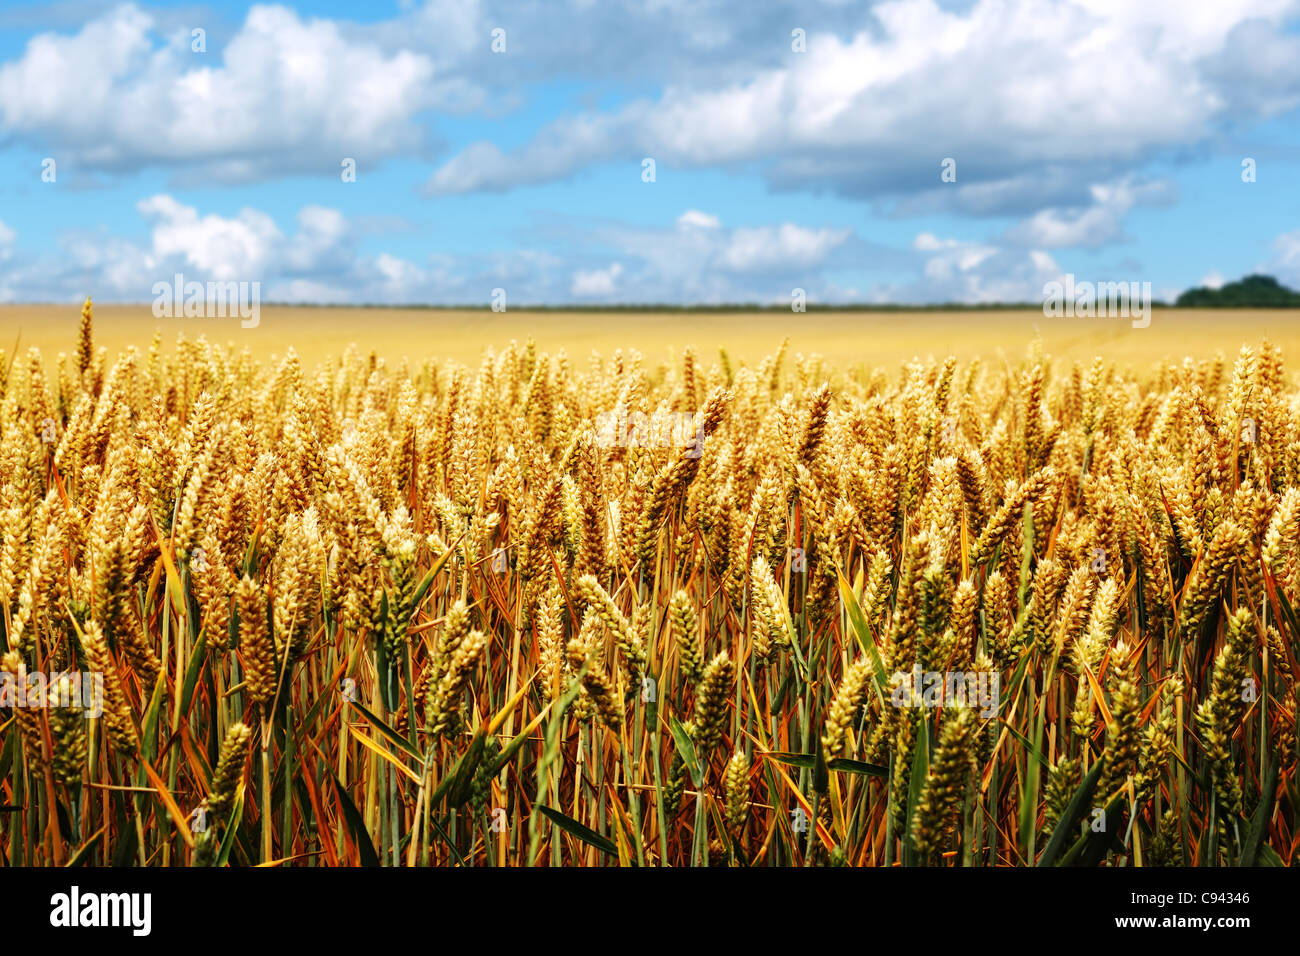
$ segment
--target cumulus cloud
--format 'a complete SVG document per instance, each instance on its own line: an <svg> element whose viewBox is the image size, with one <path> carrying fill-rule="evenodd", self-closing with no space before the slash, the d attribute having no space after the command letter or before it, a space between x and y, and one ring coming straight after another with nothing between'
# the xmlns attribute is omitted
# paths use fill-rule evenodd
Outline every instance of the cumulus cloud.
<svg viewBox="0 0 1300 956"><path fill-rule="evenodd" d="M1054 248L1071 247L1102 247L1123 237L1123 219L1134 206L1164 204L1172 200L1172 185L1163 182L1139 183L1127 179L1119 182L1093 185L1090 190L1091 205L1065 208L1053 207L1042 209L1010 230L1008 237L1011 241L1024 245Z"/></svg>
<svg viewBox="0 0 1300 956"><path fill-rule="evenodd" d="M298 230L284 250L285 265L289 268L305 270L318 269L323 267L346 268L355 251L356 228L350 225L340 211L311 204L300 210L297 217Z"/></svg>
<svg viewBox="0 0 1300 956"><path fill-rule="evenodd" d="M1053 254L1122 244L1133 210L1173 202L1174 186L1141 173L1152 159L1166 160L1300 105L1300 37L1294 30L1297 0L1224 0L1209 6L1177 0L893 0L864 4L778 0L752 7L737 0L639 0L619 5L576 0L526 6L509 0L428 0L374 23L309 17L282 6L253 6L228 34L214 28L206 54L191 52L189 30L174 13L121 4L81 24L37 35L0 67L0 141L59 158L60 183L86 170L99 183L151 166L171 173L170 191L137 204L148 237L124 240L113 225L64 232L57 254L25 255L12 228L0 222L0 298L55 296L92 287L118 299L145 298L150 284L177 268L202 279L263 278L265 298L333 302L481 302L505 286L512 302L579 301L708 302L785 300L796 285L817 301L1033 300L1060 271ZM494 131L408 178L385 179L384 189L422 188L427 196L500 191L570 179L599 164L626 163L633 178L643 157L654 156L661 170L709 169L762 178L772 190L799 190L860 200L875 217L926 217L925 231L896 247L874 244L840 223L783 221L789 213L737 226L693 207L655 227L596 220L580 223L560 242L515 226L514 249L467 253L460 248L378 251L360 242L364 218L314 203L278 220L254 207L216 214L175 198L181 187L314 175L337 180L340 158L354 157L363 171L392 157L434 159L444 115L476 114L475 127ZM1277 237L1265 270L1300 284L1300 232ZM599 81L576 96L529 98L533 86L574 79ZM960 228L954 217L996 219L986 236ZM509 53L489 52L490 30L508 29ZM790 50L791 25L808 28L807 53ZM940 163L956 161L957 181L940 182ZM509 121L521 105L537 111Z"/></svg>
<svg viewBox="0 0 1300 956"><path fill-rule="evenodd" d="M1040 301L1044 283L1061 278L1062 270L1049 252L1041 249L1026 250L1001 246L992 243L937 236L923 231L913 239L913 248L922 256L921 275L912 281L884 286L876 291L875 298L881 301L926 302L1011 303Z"/></svg>
<svg viewBox="0 0 1300 956"><path fill-rule="evenodd" d="M501 189L564 178L591 164L654 157L661 164L691 168L757 162L770 183L781 188L825 189L856 197L926 197L928 202L983 207L990 213L1024 208L1024 193L1042 189L1031 177L1047 167L1063 200L1086 201L1086 183L1102 181L1158 152L1203 140L1230 116L1229 102L1257 111L1274 110L1300 96L1300 63L1273 43L1270 70L1250 72L1258 93L1245 104L1228 89L1252 55L1248 45L1232 39L1261 26L1277 29L1294 6L1282 0L1230 0L1206 14L1166 0L1138 5L1115 0L979 0L953 9L930 0L891 0L866 10L850 35L810 32L807 50L726 83L672 84L657 99L641 99L607 110L591 109L555 120L520 147L507 151L488 141L473 144L445 162L427 181L432 194ZM1038 222L1038 230L1091 237L1106 223ZM941 159L957 160L958 178L952 189L938 189ZM1124 63L1124 70L1098 67L1103 63Z"/></svg>
<svg viewBox="0 0 1300 956"><path fill-rule="evenodd" d="M845 242L851 234L850 229L808 229L788 222L776 227L740 228L734 230L718 258L718 263L724 268L738 272L750 272L764 270L779 266L792 267L818 266L831 250Z"/></svg>
<svg viewBox="0 0 1300 956"><path fill-rule="evenodd" d="M233 219L212 214L201 217L193 207L184 206L168 195L158 195L139 202L138 209L152 225L152 252L158 261L175 259L215 280L240 279L264 271L274 246L284 238L270 216L253 209L244 209Z"/></svg>
<svg viewBox="0 0 1300 956"><path fill-rule="evenodd" d="M391 19L362 23L303 16L282 5L254 5L232 36L210 34L206 53L192 51L189 21L126 2L72 28L67 14L16 19L24 27L63 21L63 32L41 32L12 60L0 66L0 133L59 150L79 167L117 173L150 164L169 168L185 182L214 179L232 183L302 174L337 175L339 159L350 155L365 167L395 156L425 157L434 146L425 132L439 115L473 113L498 117L519 107L529 86L573 77L715 84L746 76L759 66L779 62L782 46L767 41L784 34L801 5L791 0L775 0L758 13L731 0L705 0L680 7L660 0L615 6L568 0L528 8L508 0L429 0L423 4L405 3ZM460 161L480 163L486 177L502 158L494 145L473 145ZM860 15L831 6L819 13L819 22L831 29L847 29ZM493 27L508 28L509 55L491 55L487 43ZM542 166L536 182L562 171Z"/></svg>
<svg viewBox="0 0 1300 956"><path fill-rule="evenodd" d="M574 296L583 297L607 297L613 295L616 290L615 282L624 269L620 263L614 262L607 269L585 270L575 271L571 287L571 292Z"/></svg>
<svg viewBox="0 0 1300 956"><path fill-rule="evenodd" d="M388 251L365 253L359 247L360 226L337 209L313 205L300 208L292 228L281 228L269 214L249 207L229 216L199 210L165 193L142 199L135 207L150 230L147 242L132 242L95 230L62 236L59 256L9 263L0 268L0 299L44 300L70 298L92 287L104 301L149 301L153 284L181 272L190 281L261 281L263 301L339 303L391 303L470 304L488 302L494 288L506 288L510 303L581 302L711 302L788 300L791 287L806 288L815 301L843 300L849 292L828 279L828 269L850 263L863 245L850 228L809 227L788 222L768 226L726 227L715 214L688 209L667 227L650 228L611 223L575 225L573 246L564 256L539 247L482 253L441 250L413 260ZM13 233L0 223L0 260Z"/></svg>
<svg viewBox="0 0 1300 956"><path fill-rule="evenodd" d="M12 257L6 269L0 271L0 285L7 299L43 300L58 299L90 289L106 301L149 301L154 282L171 280L177 271L195 281L277 281L290 278L308 283L313 294L302 298L320 301L347 301L347 278L363 265L351 252L356 232L337 211L308 205L298 213L297 230L286 236L267 212L245 207L232 217L202 212L163 193L138 201L135 208L150 230L147 243L132 242L99 229L72 231L60 237L57 257ZM4 229L0 223L0 259L4 248Z"/></svg>
<svg viewBox="0 0 1300 956"><path fill-rule="evenodd" d="M920 233L914 241L914 248L926 254L925 274L935 278L951 278L956 272L967 273L976 268L998 250L993 246L949 238L942 239L930 233Z"/></svg>
<svg viewBox="0 0 1300 956"><path fill-rule="evenodd" d="M732 301L765 302L789 299L791 288L800 287L817 292L819 302L834 285L828 277L831 268L852 266L866 244L847 227L815 227L789 222L762 226L728 227L714 214L693 208L680 214L670 228L634 227L619 224L575 225L573 231L587 234L591 257L616 253L622 269L617 286L609 292L597 292L588 284L586 293L609 301L718 303Z"/></svg>
<svg viewBox="0 0 1300 956"><path fill-rule="evenodd" d="M52 149L84 168L114 171L153 165L198 168L193 172L230 181L337 170L342 157L354 157L361 165L419 150L422 141L413 118L454 92L434 78L430 57L404 49L388 54L376 45L347 37L338 24L326 19L305 20L282 6L255 6L222 50L193 53L188 30L159 36L152 16L130 3L102 14L71 36L46 32L30 40L22 56L0 66L0 130Z"/></svg>

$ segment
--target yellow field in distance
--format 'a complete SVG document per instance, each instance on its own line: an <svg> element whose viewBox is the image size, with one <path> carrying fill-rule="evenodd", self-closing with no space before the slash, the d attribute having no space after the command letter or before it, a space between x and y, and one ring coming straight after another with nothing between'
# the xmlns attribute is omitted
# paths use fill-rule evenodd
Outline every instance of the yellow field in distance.
<svg viewBox="0 0 1300 956"><path fill-rule="evenodd" d="M665 360L690 344L704 361L724 347L734 361L757 361L790 336L792 353L819 354L838 369L862 363L888 369L915 356L1020 356L1028 343L1039 337L1048 356L1085 362L1097 354L1134 369L1185 356L1210 357L1221 351L1230 361L1242 344L1258 345L1264 337L1279 345L1288 359L1300 358L1300 310L1154 310L1148 328L1134 328L1126 318L1046 318L1040 310L919 312L757 313L452 311L394 308L262 306L258 327L244 330L238 318L155 318L148 305L95 304L95 341L114 355L131 344L144 351L160 329L164 350L172 350L178 333L249 349L260 358L283 355L292 346L307 366L338 356L350 343L393 360L439 357L475 366L485 349L532 338L539 349L556 355L562 347L574 362L583 360L593 349L607 355L617 348L637 348L650 361ZM80 304L0 305L0 348L11 355L37 346L47 359L75 350Z"/></svg>

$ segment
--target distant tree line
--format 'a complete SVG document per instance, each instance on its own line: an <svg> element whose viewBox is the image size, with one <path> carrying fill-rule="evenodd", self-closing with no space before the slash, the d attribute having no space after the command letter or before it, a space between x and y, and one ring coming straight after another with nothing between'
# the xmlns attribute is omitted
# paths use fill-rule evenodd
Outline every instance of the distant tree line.
<svg viewBox="0 0 1300 956"><path fill-rule="evenodd" d="M1283 286L1274 277L1254 274L1215 289L1202 286L1182 293L1173 305L1180 308L1281 308L1300 307L1300 293ZM789 304L759 303L684 304L662 303L626 303L570 304L512 304L510 311L528 312L721 313L789 312ZM902 304L898 303L844 304L806 303L807 312L918 312L999 311L1042 308L1041 302ZM324 306L343 309L421 309L433 311L490 311L490 305L481 302L456 305L408 304L341 304ZM276 302L267 304L283 306L321 307L313 303ZM1154 300L1154 306L1165 307L1166 303Z"/></svg>
<svg viewBox="0 0 1300 956"><path fill-rule="evenodd" d="M1175 303L1175 307L1194 308L1277 308L1300 307L1300 294L1282 285L1272 276L1254 274L1233 282L1227 283L1219 288L1200 287L1189 290L1180 295Z"/></svg>

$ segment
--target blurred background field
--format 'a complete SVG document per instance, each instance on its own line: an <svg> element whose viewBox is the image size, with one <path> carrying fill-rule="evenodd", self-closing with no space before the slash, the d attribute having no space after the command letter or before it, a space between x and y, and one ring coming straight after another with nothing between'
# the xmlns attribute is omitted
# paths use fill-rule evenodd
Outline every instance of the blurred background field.
<svg viewBox="0 0 1300 956"><path fill-rule="evenodd" d="M395 361L445 357L474 366L488 346L501 350L511 339L536 341L538 348L555 355L562 347L573 360L581 360L594 349L607 355L617 348L637 348L650 362L666 359L690 344L703 356L725 347L733 360L755 362L790 337L792 353L820 354L838 368L860 364L890 368L913 357L1018 356L1037 337L1048 355L1067 360L1088 360L1097 354L1135 369L1183 356L1211 357L1220 352L1230 359L1243 344L1257 345L1265 337L1280 346L1286 359L1300 360L1300 310L1214 310L1154 309L1149 328L1134 328L1126 318L1046 318L1040 310L983 311L752 312L512 311L504 312L379 308L263 306L257 328L242 329L238 318L156 319L147 305L95 304L95 342L114 354L132 344L145 351L159 329L165 351L173 349L178 333L248 349L262 358L283 355L291 346L309 366L338 355L351 343ZM63 305L0 305L0 347L11 355L35 345L48 359L75 350L80 303Z"/></svg>

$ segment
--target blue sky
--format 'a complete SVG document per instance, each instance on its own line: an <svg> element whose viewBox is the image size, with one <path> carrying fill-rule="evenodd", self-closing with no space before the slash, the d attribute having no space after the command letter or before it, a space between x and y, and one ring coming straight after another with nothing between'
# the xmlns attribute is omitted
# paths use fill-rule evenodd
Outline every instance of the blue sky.
<svg viewBox="0 0 1300 956"><path fill-rule="evenodd" d="M0 301L149 301L153 284L181 271L188 280L260 280L265 301L484 303L501 287L513 303L788 301L797 286L814 302L1033 301L1064 272L1099 281L1150 281L1157 297L1263 270L1300 286L1300 3L1289 0L1145 0L1021 0L747 3L700 0L243 4L127 4L77 1L0 4ZM357 161L356 182L341 179L345 158ZM941 181L943 160L955 160L956 181ZM1242 182L1242 161L1254 160L1255 182ZM493 52L493 30L505 30L505 52ZM643 182L643 159L655 160L655 181ZM204 30L204 51L192 49L193 29Z"/></svg>

